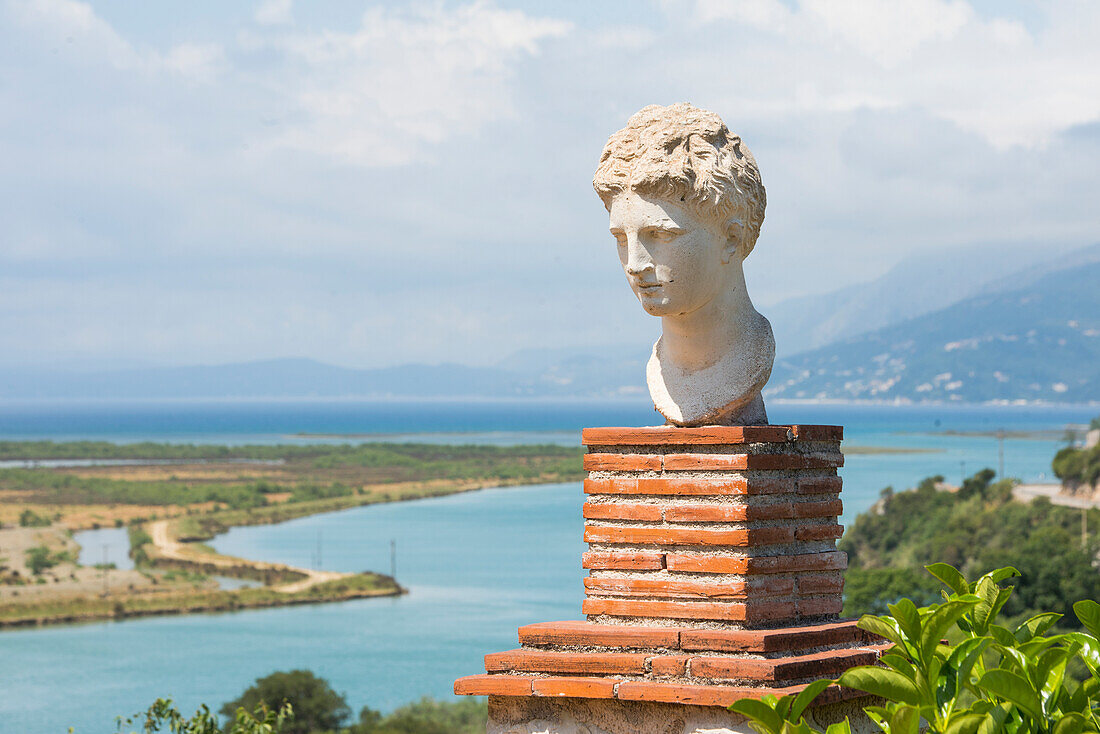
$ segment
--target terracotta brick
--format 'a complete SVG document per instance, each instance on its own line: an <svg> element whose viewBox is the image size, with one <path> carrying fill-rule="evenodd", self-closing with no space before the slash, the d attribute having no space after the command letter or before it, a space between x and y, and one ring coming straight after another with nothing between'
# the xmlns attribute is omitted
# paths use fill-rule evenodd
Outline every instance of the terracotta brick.
<svg viewBox="0 0 1100 734"><path fill-rule="evenodd" d="M824 517L833 517L841 515L843 511L843 505L841 499L832 499L793 503L794 517L799 518Z"/></svg>
<svg viewBox="0 0 1100 734"><path fill-rule="evenodd" d="M843 426L813 425L791 425L789 429L795 440L806 441L841 441L843 438Z"/></svg>
<svg viewBox="0 0 1100 734"><path fill-rule="evenodd" d="M742 477L728 477L720 480L670 476L655 478L637 478L637 493L667 496L743 495L748 493L746 480Z"/></svg>
<svg viewBox="0 0 1100 734"><path fill-rule="evenodd" d="M788 429L784 426L712 426L688 428L681 427L660 426L636 428L586 428L582 430L582 445L711 445L783 442L788 441Z"/></svg>
<svg viewBox="0 0 1100 734"><path fill-rule="evenodd" d="M794 534L797 541L813 541L834 540L842 536L844 528L838 524L820 524L814 525L803 526L796 529Z"/></svg>
<svg viewBox="0 0 1100 734"><path fill-rule="evenodd" d="M804 689L805 685L777 687L764 686L752 687L702 685L640 681L622 681L617 690L617 699L624 700L675 703L690 705L726 707L743 698L758 699L770 694L780 697L787 695L796 695ZM814 704L819 706L840 701L867 697L866 693L831 685L814 699Z"/></svg>
<svg viewBox="0 0 1100 734"><path fill-rule="evenodd" d="M665 676L681 676L686 674L689 656L685 655L675 655L673 656L662 656L654 657L649 660L652 675Z"/></svg>
<svg viewBox="0 0 1100 734"><path fill-rule="evenodd" d="M685 572L740 574L747 574L749 558L745 557L735 557L700 555L666 554L665 559L666 566L670 571Z"/></svg>
<svg viewBox="0 0 1100 734"><path fill-rule="evenodd" d="M623 648L639 648L650 649L665 648L674 649L678 647L680 630L677 628L595 624L583 621L565 621L534 624L519 628L519 642L524 645L601 646Z"/></svg>
<svg viewBox="0 0 1100 734"><path fill-rule="evenodd" d="M656 471L661 469L661 457L654 455L597 453L583 455L583 468L587 471Z"/></svg>
<svg viewBox="0 0 1100 734"><path fill-rule="evenodd" d="M857 620L842 621L773 629L749 630L682 630L680 637L680 647L685 650L717 652L768 653L803 650L812 648L866 641L867 634L856 627Z"/></svg>
<svg viewBox="0 0 1100 734"><path fill-rule="evenodd" d="M646 655L638 653L623 653L601 652L597 653L577 652L561 652L537 650L516 649L504 652L492 653L485 656L486 672L534 672L557 673L606 674L644 674Z"/></svg>
<svg viewBox="0 0 1100 734"><path fill-rule="evenodd" d="M749 458L747 454L677 453L679 454L666 454L663 458L663 468L667 471L712 470L746 470L749 465Z"/></svg>
<svg viewBox="0 0 1100 734"><path fill-rule="evenodd" d="M744 603L656 601L643 600L585 599L582 603L582 613L590 615L602 615L672 619L691 619L733 621L746 621L746 609Z"/></svg>
<svg viewBox="0 0 1100 734"><path fill-rule="evenodd" d="M664 512L664 520L671 522L738 522L789 518L793 516L792 504L788 503L777 503L766 505L722 504L696 504L667 507Z"/></svg>
<svg viewBox="0 0 1100 734"><path fill-rule="evenodd" d="M800 577L798 581L799 594L817 594L842 593L844 585L843 576L839 575L806 576Z"/></svg>
<svg viewBox="0 0 1100 734"><path fill-rule="evenodd" d="M759 574L786 573L808 571L840 570L847 567L847 555L840 551L829 551L820 553L772 556L753 556L731 557L706 555L666 554L665 565L670 571L706 573Z"/></svg>
<svg viewBox="0 0 1100 734"><path fill-rule="evenodd" d="M784 681L801 678L834 676L854 666L873 664L878 658L878 652L871 650L833 650L824 652L778 658L708 657L691 657L691 675L703 678L734 680Z"/></svg>
<svg viewBox="0 0 1100 734"><path fill-rule="evenodd" d="M751 470L762 470L766 471L833 468L843 466L843 455L838 453L834 456L814 456L798 454L748 454L746 469Z"/></svg>
<svg viewBox="0 0 1100 734"><path fill-rule="evenodd" d="M582 510L583 517L587 519L620 520L651 521L662 521L662 510L661 506L633 503L584 503Z"/></svg>
<svg viewBox="0 0 1100 734"><path fill-rule="evenodd" d="M454 695L466 695L485 696L490 695L513 696L527 696L532 695L532 677L527 677L504 675L490 675L483 674L467 676L456 680L454 684Z"/></svg>
<svg viewBox="0 0 1100 734"><path fill-rule="evenodd" d="M688 580L632 578L596 578L590 577L584 579L584 586L587 593L603 596L637 596L676 599L744 599L746 595L746 586L743 582L719 583Z"/></svg>
<svg viewBox="0 0 1100 734"><path fill-rule="evenodd" d="M585 677L551 677L534 679L533 690L535 695L577 698L614 698L615 687L618 681L613 679Z"/></svg>
<svg viewBox="0 0 1100 734"><path fill-rule="evenodd" d="M824 597L815 597L799 599L797 603L799 616L808 617L839 614L842 610L843 606L843 600L838 596L826 596Z"/></svg>
<svg viewBox="0 0 1100 734"><path fill-rule="evenodd" d="M794 538L793 527L777 527L743 530L732 530L700 528L641 527L617 526L585 526L584 541L590 543L616 543L645 545L734 546L752 546L792 542Z"/></svg>
<svg viewBox="0 0 1100 734"><path fill-rule="evenodd" d="M745 622L751 624L793 618L795 614L795 604L791 602L763 600L750 600L745 603L746 609Z"/></svg>
<svg viewBox="0 0 1100 734"><path fill-rule="evenodd" d="M765 688L747 688L728 686L697 685L638 681L625 681L620 683L617 692L617 698L621 700L675 703L690 705L726 707L743 698L759 698L772 691Z"/></svg>
<svg viewBox="0 0 1100 734"><path fill-rule="evenodd" d="M742 477L730 477L719 480L684 477L616 477L604 479L585 479L583 491L587 494L627 495L679 496L723 495L743 495L748 493L746 480ZM789 491L794 491L793 482Z"/></svg>
<svg viewBox="0 0 1100 734"><path fill-rule="evenodd" d="M751 477L746 480L745 494L750 495L769 495L794 493L796 490L796 481L793 479L786 479L766 477Z"/></svg>
<svg viewBox="0 0 1100 734"><path fill-rule="evenodd" d="M802 494L819 494L830 493L835 494L840 492L842 488L842 479L839 477L832 476L828 477L807 477L798 479L798 492Z"/></svg>
<svg viewBox="0 0 1100 734"><path fill-rule="evenodd" d="M612 570L658 570L664 567L664 555L660 553L649 552L611 551L589 551L582 554L582 568L589 569Z"/></svg>

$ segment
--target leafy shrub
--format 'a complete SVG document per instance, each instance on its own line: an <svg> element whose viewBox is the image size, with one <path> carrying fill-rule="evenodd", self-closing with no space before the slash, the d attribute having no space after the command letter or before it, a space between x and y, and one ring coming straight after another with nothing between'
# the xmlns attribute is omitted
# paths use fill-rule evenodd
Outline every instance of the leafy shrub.
<svg viewBox="0 0 1100 734"><path fill-rule="evenodd" d="M259 679L238 698L223 705L221 713L228 716L238 715L239 711L274 710L289 705L295 714L293 720L284 725L284 734L308 734L340 729L352 715L344 696L335 692L327 681L306 670L293 670L284 672L276 672Z"/></svg>
<svg viewBox="0 0 1100 734"><path fill-rule="evenodd" d="M39 515L29 508L23 510L19 517L19 525L22 527L45 527L51 525L51 520L47 517Z"/></svg>
<svg viewBox="0 0 1100 734"><path fill-rule="evenodd" d="M1100 731L1100 604L1088 599L1073 605L1077 620L1088 631L1046 635L1063 616L1052 612L1036 614L1011 629L997 622L1014 589L1000 584L1020 573L1014 568L998 569L971 583L951 565L939 563L926 568L951 591L943 591L943 601L920 609L908 598L890 606L888 615L861 617L859 627L894 643L881 659L882 666L861 666L848 670L836 681L818 680L796 696L738 701L730 709L747 717L754 729L765 734L807 734L816 731L804 718L804 712L819 693L832 683L880 697L884 705L865 707L865 712L886 734L915 734L922 730L938 734L1075 734ZM848 721L829 726L825 734L850 734ZM1074 663L1087 672L1083 681L1075 680L1071 673ZM944 637L950 633L962 639L956 644L945 644Z"/></svg>
<svg viewBox="0 0 1100 734"><path fill-rule="evenodd" d="M261 705L249 712L242 708L235 711L225 729L220 728L217 717L204 705L190 718L183 716L170 699L158 699L146 712L125 719L119 717L117 725L118 732L140 720L143 734L156 734L163 731L172 734L285 734L286 723L294 717L290 706L284 706L278 709L269 709Z"/></svg>

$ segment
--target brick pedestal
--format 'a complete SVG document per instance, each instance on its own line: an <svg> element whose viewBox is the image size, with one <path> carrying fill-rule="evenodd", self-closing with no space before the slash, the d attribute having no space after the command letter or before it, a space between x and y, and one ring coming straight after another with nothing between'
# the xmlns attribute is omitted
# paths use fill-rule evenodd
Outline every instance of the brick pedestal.
<svg viewBox="0 0 1100 734"><path fill-rule="evenodd" d="M874 662L885 647L858 630L853 620L839 620L846 558L834 546L843 529L838 525L842 428L830 426L586 428L585 539L590 548L583 556L586 621L545 622L519 629L519 649L486 655L486 673L457 680L455 694L488 695L498 719L540 709L537 702L503 701L500 697L579 699L557 713L597 710L617 723L609 729L591 721L568 725L539 720L542 729L491 721L490 731L632 731L630 702L723 708L739 698L797 692L811 679L836 676L850 667ZM836 704L852 692L829 688L814 705ZM695 717L713 728L714 715L699 709ZM726 731L743 731L731 721Z"/></svg>

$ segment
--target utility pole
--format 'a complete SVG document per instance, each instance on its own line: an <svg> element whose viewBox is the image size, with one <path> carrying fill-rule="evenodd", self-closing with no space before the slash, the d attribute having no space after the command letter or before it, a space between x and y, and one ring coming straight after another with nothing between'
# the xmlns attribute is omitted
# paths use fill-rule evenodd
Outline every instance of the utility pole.
<svg viewBox="0 0 1100 734"><path fill-rule="evenodd" d="M103 558L102 570L103 574L103 594L105 598L108 594L109 590L108 565L108 544L102 544Z"/></svg>

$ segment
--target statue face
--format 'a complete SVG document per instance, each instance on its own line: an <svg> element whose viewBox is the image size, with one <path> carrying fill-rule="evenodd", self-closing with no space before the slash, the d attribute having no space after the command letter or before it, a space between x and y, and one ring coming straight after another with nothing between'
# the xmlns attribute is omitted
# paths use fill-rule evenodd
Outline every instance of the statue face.
<svg viewBox="0 0 1100 734"><path fill-rule="evenodd" d="M709 303L725 287L727 238L684 206L676 202L644 196L631 191L626 191L614 197L610 210L610 230L617 243L619 256L631 287L646 311L653 316L674 316L690 313Z"/></svg>

